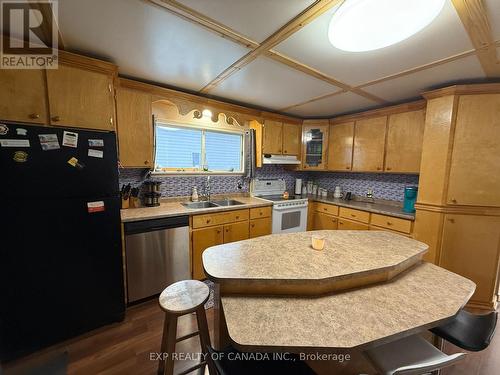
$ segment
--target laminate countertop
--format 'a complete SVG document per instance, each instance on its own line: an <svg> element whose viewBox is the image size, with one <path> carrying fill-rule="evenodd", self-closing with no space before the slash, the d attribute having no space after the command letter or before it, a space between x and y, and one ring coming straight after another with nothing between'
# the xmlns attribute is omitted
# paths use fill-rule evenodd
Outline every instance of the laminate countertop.
<svg viewBox="0 0 500 375"><path fill-rule="evenodd" d="M428 249L428 245L401 235L383 231L323 230L284 234L274 234L242 241L213 246L205 250L202 255L204 269L208 278L219 284L223 292L238 293L271 294L313 295L346 289L388 280L419 262ZM325 240L324 250L317 251L311 247L311 236L322 236Z"/></svg>
<svg viewBox="0 0 500 375"><path fill-rule="evenodd" d="M399 202L383 201L379 201L369 202L353 200L346 200L330 197L307 196L308 200L336 205L340 207L344 207L362 210L374 213L392 216L410 220L415 220L415 213L407 213L403 211L402 206Z"/></svg>
<svg viewBox="0 0 500 375"><path fill-rule="evenodd" d="M230 339L237 348L246 351L264 350L270 351L311 352L356 348L362 349L392 341L443 324L453 317L467 302L475 290L475 284L470 280L429 263L421 263L406 271L390 281L366 287L318 297L236 296L227 295L220 297Z"/></svg>
<svg viewBox="0 0 500 375"><path fill-rule="evenodd" d="M180 204L183 202L187 202L188 198L182 200L162 201L160 206L154 207L130 208L121 210L121 218L122 222L129 222L178 216L189 215L194 215L227 211L252 208L256 207L271 206L272 202L253 197L243 196L232 197L231 195L230 199L234 199L244 204L240 205L213 207L198 209L190 209Z"/></svg>

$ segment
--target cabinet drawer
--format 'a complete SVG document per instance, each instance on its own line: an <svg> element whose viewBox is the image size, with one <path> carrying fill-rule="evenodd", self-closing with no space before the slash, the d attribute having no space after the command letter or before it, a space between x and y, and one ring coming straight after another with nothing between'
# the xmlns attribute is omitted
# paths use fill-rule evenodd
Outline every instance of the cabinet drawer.
<svg viewBox="0 0 500 375"><path fill-rule="evenodd" d="M250 211L250 219L255 219L269 217L271 216L272 209L269 205L269 207L265 207L251 208Z"/></svg>
<svg viewBox="0 0 500 375"><path fill-rule="evenodd" d="M370 225L369 230L378 231L384 231L400 235L411 238L411 235L406 233L399 232L389 229L381 227Z"/></svg>
<svg viewBox="0 0 500 375"><path fill-rule="evenodd" d="M339 219L338 222L338 229L341 230L369 230L369 226L368 225L353 221L345 219Z"/></svg>
<svg viewBox="0 0 500 375"><path fill-rule="evenodd" d="M339 207L334 205L322 203L317 203L316 206L316 211L335 216L338 216L339 211Z"/></svg>
<svg viewBox="0 0 500 375"><path fill-rule="evenodd" d="M340 207L339 214L341 217L350 219L358 221L365 223L369 223L370 217L370 213L368 212L344 207Z"/></svg>
<svg viewBox="0 0 500 375"><path fill-rule="evenodd" d="M384 215L376 214L372 214L371 223L373 225L404 233L410 233L412 224L410 220L407 220Z"/></svg>
<svg viewBox="0 0 500 375"><path fill-rule="evenodd" d="M249 214L249 209L244 209L242 210L228 211L224 212L207 214L193 216L193 228L199 228L217 225L235 222L248 220Z"/></svg>

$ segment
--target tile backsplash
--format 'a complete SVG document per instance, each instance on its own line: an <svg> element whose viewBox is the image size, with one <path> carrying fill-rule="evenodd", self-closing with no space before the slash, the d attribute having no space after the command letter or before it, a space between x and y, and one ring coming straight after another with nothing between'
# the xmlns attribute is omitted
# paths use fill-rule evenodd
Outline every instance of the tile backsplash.
<svg viewBox="0 0 500 375"><path fill-rule="evenodd" d="M294 191L294 178L301 178L307 181L315 181L320 187L327 188L329 192L333 192L335 186L341 186L343 192L349 191L357 195L365 196L368 189L372 189L376 199L403 201L404 187L418 185L418 175L394 174L317 172L292 172L279 165L268 165L256 170L256 178L284 178L289 191ZM163 197L187 196L191 195L192 187L197 186L200 194L205 183L205 176L158 176L154 178L162 181L161 190ZM249 180L241 176L214 175L211 179L211 194L226 194L249 191ZM120 174L120 185L129 183L134 186L140 186L146 170L142 169L121 169Z"/></svg>
<svg viewBox="0 0 500 375"><path fill-rule="evenodd" d="M419 175L399 174L365 173L340 173L309 172L309 179L315 182L321 187L326 188L329 192L334 190L335 186L340 186L343 192L351 192L356 195L361 196L366 196L368 189L372 189L374 198L387 200L404 201L404 188L407 186L413 186L418 185Z"/></svg>

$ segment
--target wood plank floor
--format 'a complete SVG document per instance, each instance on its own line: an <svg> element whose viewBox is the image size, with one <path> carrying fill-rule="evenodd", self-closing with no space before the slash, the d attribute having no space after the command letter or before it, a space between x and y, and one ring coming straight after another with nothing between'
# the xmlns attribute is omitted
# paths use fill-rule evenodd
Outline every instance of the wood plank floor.
<svg viewBox="0 0 500 375"><path fill-rule="evenodd" d="M93 375L97 374L110 375L118 374L151 375L156 374L157 366L157 361L150 359L151 353L159 352L163 323L163 315L157 304L156 299L128 309L126 318L123 322L99 329L64 343L33 354L20 360L5 364L4 368L7 373L20 373L18 369L54 356L64 352L68 352L68 375ZM497 331L490 347L483 352L470 354L465 362L457 366L443 371L442 375L496 375L500 373L500 335ZM363 374L375 374L374 370L364 358L361 353L351 352L352 360L341 363L330 361L317 361L308 363L319 375L334 374L356 375ZM191 314L180 318L177 335L181 336L196 330L196 321L195 316ZM177 345L177 352L197 354L200 350L198 337L193 337ZM176 374L182 372L198 361L195 360L176 361L175 370ZM211 330L213 325L213 309L208 309L206 313ZM444 350L449 353L457 351L451 344L445 344Z"/></svg>

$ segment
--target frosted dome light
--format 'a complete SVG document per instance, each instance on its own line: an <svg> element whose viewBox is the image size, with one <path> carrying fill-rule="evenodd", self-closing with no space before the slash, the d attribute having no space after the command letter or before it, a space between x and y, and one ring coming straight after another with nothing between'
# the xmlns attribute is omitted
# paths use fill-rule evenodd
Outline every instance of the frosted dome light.
<svg viewBox="0 0 500 375"><path fill-rule="evenodd" d="M415 34L430 24L441 12L446 0L345 0L333 16L329 24L328 37L333 46L344 51L355 52L370 51L386 47L402 41Z"/></svg>

